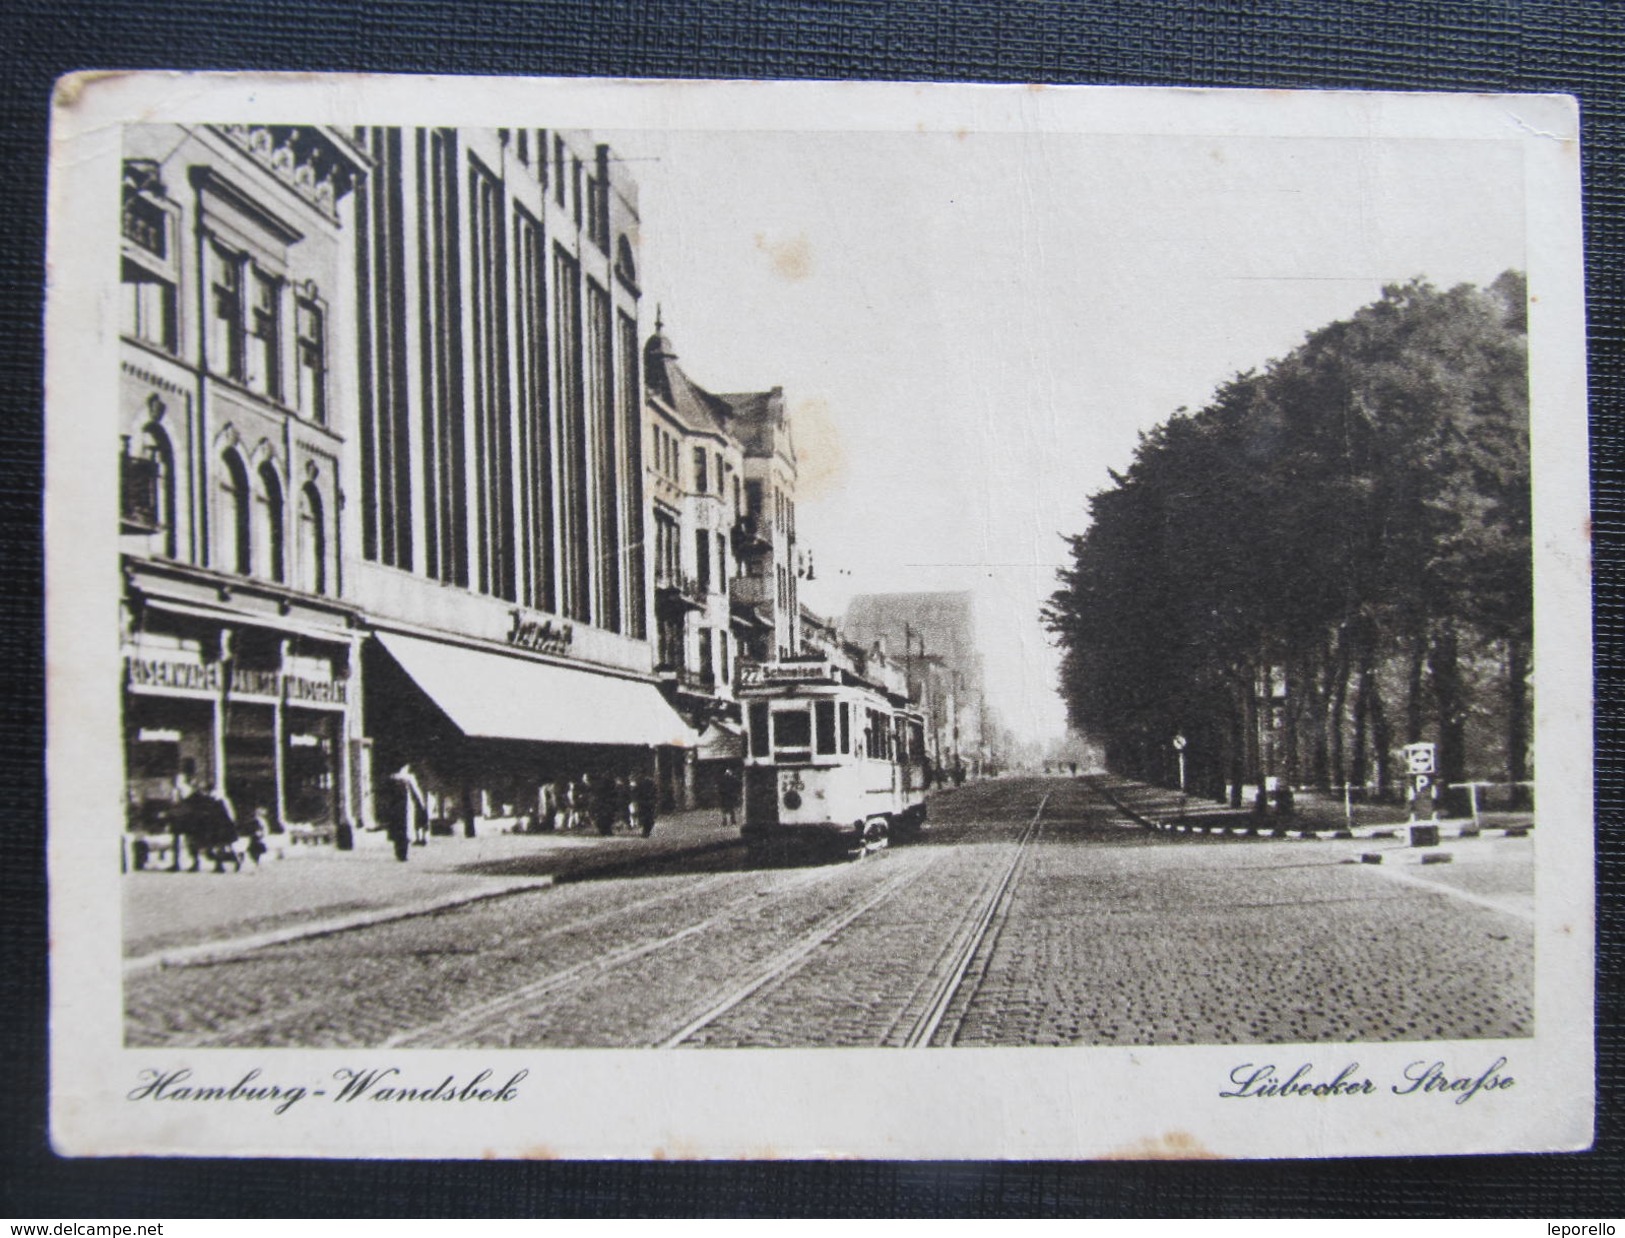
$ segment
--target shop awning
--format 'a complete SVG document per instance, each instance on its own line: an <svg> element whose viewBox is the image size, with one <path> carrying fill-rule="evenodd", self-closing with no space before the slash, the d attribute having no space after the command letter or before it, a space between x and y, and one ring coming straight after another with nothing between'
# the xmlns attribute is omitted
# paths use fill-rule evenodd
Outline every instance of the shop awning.
<svg viewBox="0 0 1625 1238"><path fill-rule="evenodd" d="M652 684L392 633L378 632L377 639L413 681L470 737L576 744L693 747L698 738Z"/></svg>
<svg viewBox="0 0 1625 1238"><path fill-rule="evenodd" d="M697 741L697 759L701 761L726 760L738 760L743 758L745 746L743 732L727 723L717 720L706 726Z"/></svg>

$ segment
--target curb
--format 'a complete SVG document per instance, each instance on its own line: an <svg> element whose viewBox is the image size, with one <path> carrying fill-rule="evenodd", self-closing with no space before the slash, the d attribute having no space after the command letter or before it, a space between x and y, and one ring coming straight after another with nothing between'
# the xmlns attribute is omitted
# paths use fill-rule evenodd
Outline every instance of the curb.
<svg viewBox="0 0 1625 1238"><path fill-rule="evenodd" d="M230 958L271 946L320 937L424 915L518 893L547 889L561 883L568 883L642 868L653 862L673 857L702 854L731 847L736 840L727 838L664 851L656 856L634 856L596 864L587 861L571 872L515 880L499 887L487 888L322 920L313 920L297 925L231 939L174 947L125 960L122 968L125 975L151 970Z"/></svg>
<svg viewBox="0 0 1625 1238"><path fill-rule="evenodd" d="M409 918L472 903L552 886L555 879L551 875L509 883L500 887L456 894L405 905L381 908L326 920L315 920L286 928L225 940L167 949L125 960L122 968L126 975L142 971L228 958L270 946L333 934L401 919Z"/></svg>
<svg viewBox="0 0 1625 1238"><path fill-rule="evenodd" d="M1106 797L1118 811L1143 827L1161 832L1197 835L1294 838L1305 841L1343 841L1402 836L1412 823L1407 821L1384 825L1355 826L1351 829L1346 825L1309 826L1286 824L1199 824L1171 819L1159 819L1147 816L1125 804L1110 787L1095 782L1094 788ZM1491 825L1474 827L1468 820L1459 827L1451 826L1452 833L1440 832L1441 839L1461 840L1481 837L1493 830L1507 837L1528 837L1535 825Z"/></svg>

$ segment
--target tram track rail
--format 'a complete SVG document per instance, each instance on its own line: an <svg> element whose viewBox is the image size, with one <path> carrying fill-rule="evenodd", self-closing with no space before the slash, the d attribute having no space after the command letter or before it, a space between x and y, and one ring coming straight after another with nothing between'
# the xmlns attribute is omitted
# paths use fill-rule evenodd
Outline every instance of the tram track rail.
<svg viewBox="0 0 1625 1238"><path fill-rule="evenodd" d="M459 1047L489 1027L526 1010L542 1000L580 988L633 963L725 925L747 907L758 905L763 893L756 888L728 902L711 915L672 932L595 955L439 1020L397 1033L384 1041L383 1048ZM777 893L787 893L830 878L830 870L813 869L789 879ZM683 897L693 897L689 890Z"/></svg>
<svg viewBox="0 0 1625 1238"><path fill-rule="evenodd" d="M985 955L984 946L1008 917L1011 894L1019 874L1042 827L1042 817L1051 795L1046 792L1023 831L1008 862L974 905L974 913L961 922L961 929L951 940L933 971L934 983L928 980L928 996L902 1040L904 1047L921 1048L933 1046L979 955ZM963 1021L963 1007L958 1021L944 1041L951 1046Z"/></svg>
<svg viewBox="0 0 1625 1238"><path fill-rule="evenodd" d="M709 875L701 885L649 895L627 904L597 912L530 936L526 942L531 946L586 932L671 904L679 904L699 894L707 894L731 884L741 884L741 878L753 885L756 874L724 872ZM282 1006L266 1017L245 1019L195 1041L199 1046L216 1046L238 1040L244 1036L271 1031L330 1008L331 998L325 994L311 999ZM308 947L312 941L329 941L329 937L301 940L173 966L169 971L277 962L275 951ZM459 913L464 907L455 906L419 917ZM520 890L500 895L505 899L532 892ZM434 949L410 952L421 955L444 952ZM737 901L744 902L760 895L752 894Z"/></svg>
<svg viewBox="0 0 1625 1238"><path fill-rule="evenodd" d="M930 1047L990 933L1008 914L1008 896L1041 826L1042 815L1050 797L1047 792L1024 828L1007 863L983 886L970 915L963 918L925 981L915 991L880 1043L884 1046L896 1044L895 1029L915 1012L901 1043L908 1047ZM677 1048L762 993L790 979L826 944L907 887L922 879L940 857L891 879L870 894L825 919L678 1030L655 1044L657 1048Z"/></svg>

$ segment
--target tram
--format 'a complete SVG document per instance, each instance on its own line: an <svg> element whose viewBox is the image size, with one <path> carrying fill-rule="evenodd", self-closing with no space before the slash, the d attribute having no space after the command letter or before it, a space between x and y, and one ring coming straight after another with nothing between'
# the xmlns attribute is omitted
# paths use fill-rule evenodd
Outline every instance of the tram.
<svg viewBox="0 0 1625 1238"><path fill-rule="evenodd" d="M742 666L737 692L746 709L748 744L745 762L743 835L748 844L761 848L795 842L823 842L859 856L920 832L926 821L925 793L930 773L922 715L908 707L906 698L823 658L791 658Z"/></svg>

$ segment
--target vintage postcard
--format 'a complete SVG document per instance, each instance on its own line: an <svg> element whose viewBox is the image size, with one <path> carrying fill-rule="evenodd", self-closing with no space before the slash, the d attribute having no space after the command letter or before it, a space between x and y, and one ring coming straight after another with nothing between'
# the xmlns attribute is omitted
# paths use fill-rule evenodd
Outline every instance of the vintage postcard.
<svg viewBox="0 0 1625 1238"><path fill-rule="evenodd" d="M1593 1137L1593 859L1587 443L1577 109L1563 97L798 83L144 74L75 75L58 84L49 203L47 502L53 1144L65 1155L675 1158L1278 1158L1581 1149Z"/></svg>

